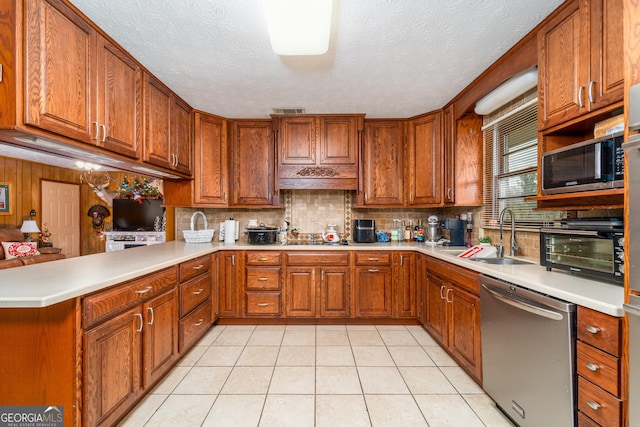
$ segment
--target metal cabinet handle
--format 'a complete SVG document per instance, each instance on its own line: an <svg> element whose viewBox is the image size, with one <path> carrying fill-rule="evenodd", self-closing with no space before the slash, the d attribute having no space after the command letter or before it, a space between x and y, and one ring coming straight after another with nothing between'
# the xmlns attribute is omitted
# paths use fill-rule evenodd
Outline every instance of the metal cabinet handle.
<svg viewBox="0 0 640 427"><path fill-rule="evenodd" d="M447 199L451 200L452 198L452 189L451 187L447 189Z"/></svg>
<svg viewBox="0 0 640 427"><path fill-rule="evenodd" d="M140 290L136 290L135 293L140 294L140 295L143 294L150 292L153 288L154 287L150 285L145 288Z"/></svg>
<svg viewBox="0 0 640 427"><path fill-rule="evenodd" d="M148 325L153 325L155 317L153 308L152 307L148 307L147 309L149 312L151 316L151 318L149 322L148 321Z"/></svg>
<svg viewBox="0 0 640 427"><path fill-rule="evenodd" d="M599 410L601 407L602 406L598 403L594 401L588 401L586 402L589 407L595 411Z"/></svg>
<svg viewBox="0 0 640 427"><path fill-rule="evenodd" d="M324 270L321 270L321 281L324 282L324 275L325 277L324 273Z"/></svg>
<svg viewBox="0 0 640 427"><path fill-rule="evenodd" d="M193 269L196 270L202 269L205 266L201 264L200 265L194 266Z"/></svg>
<svg viewBox="0 0 640 427"><path fill-rule="evenodd" d="M449 296L453 289L452 288L448 288L446 294L445 299L447 303L452 303L452 300L449 299Z"/></svg>
<svg viewBox="0 0 640 427"><path fill-rule="evenodd" d="M232 255L232 266L235 266L235 255Z"/></svg>
<svg viewBox="0 0 640 427"><path fill-rule="evenodd" d="M377 269L368 269L368 271L374 273L379 272L379 270Z"/></svg>
<svg viewBox="0 0 640 427"><path fill-rule="evenodd" d="M204 320L205 319L200 318L197 323L196 323L193 325L197 327L203 324Z"/></svg>
<svg viewBox="0 0 640 427"><path fill-rule="evenodd" d="M137 312L134 316L138 317L140 322L140 325L138 329L136 329L136 332L142 332L143 328L144 322L142 314L138 313Z"/></svg>
<svg viewBox="0 0 640 427"><path fill-rule="evenodd" d="M595 103L594 102L593 92L593 88L596 82L595 81L591 81L589 82L588 91L588 99L591 104Z"/></svg>
<svg viewBox="0 0 640 427"><path fill-rule="evenodd" d="M586 368L590 370L591 371L596 372L599 368L600 370L600 366L596 364L588 362L588 363L585 364Z"/></svg>
<svg viewBox="0 0 640 427"><path fill-rule="evenodd" d="M584 86L580 86L578 94L578 102L579 108L583 108L584 106L584 104L582 100L583 94L583 92L585 88Z"/></svg>
<svg viewBox="0 0 640 427"><path fill-rule="evenodd" d="M267 261L270 259L267 257L261 257L257 260L262 261Z"/></svg>
<svg viewBox="0 0 640 427"><path fill-rule="evenodd" d="M92 139L96 140L97 142L99 135L100 126L97 121L94 121L90 123L92 126L95 125L95 135Z"/></svg>
<svg viewBox="0 0 640 427"><path fill-rule="evenodd" d="M268 278L264 277L261 277L256 280L260 281L268 281Z"/></svg>
<svg viewBox="0 0 640 427"><path fill-rule="evenodd" d="M260 307L266 307L270 304L266 303L258 303L257 305Z"/></svg>
<svg viewBox="0 0 640 427"><path fill-rule="evenodd" d="M103 133L103 135L100 141L103 142L105 142L106 141L107 133L106 125L102 124L100 125L100 129L102 129Z"/></svg>
<svg viewBox="0 0 640 427"><path fill-rule="evenodd" d="M400 266L403 266L403 255L400 255Z"/></svg>
<svg viewBox="0 0 640 427"><path fill-rule="evenodd" d="M445 298L444 294L443 293L443 292L445 288L445 287L443 284L440 288L440 298L444 300Z"/></svg>
<svg viewBox="0 0 640 427"><path fill-rule="evenodd" d="M198 295L203 294L201 293L205 290L202 288L198 289L198 290L193 292L193 295Z"/></svg>
<svg viewBox="0 0 640 427"><path fill-rule="evenodd" d="M600 328L593 326L590 325L585 328L587 332L591 333L592 334L596 334L600 332L601 330Z"/></svg>
<svg viewBox="0 0 640 427"><path fill-rule="evenodd" d="M375 257L369 257L368 260L371 261L379 261L379 258Z"/></svg>

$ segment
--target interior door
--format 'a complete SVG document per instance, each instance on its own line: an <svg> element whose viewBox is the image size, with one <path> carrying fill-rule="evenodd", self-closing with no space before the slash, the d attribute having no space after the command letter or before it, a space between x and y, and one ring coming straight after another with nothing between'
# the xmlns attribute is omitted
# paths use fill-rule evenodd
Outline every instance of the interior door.
<svg viewBox="0 0 640 427"><path fill-rule="evenodd" d="M54 247L61 248L66 257L80 256L80 186L77 184L64 183L42 180L42 222L41 227L47 227L51 235L51 239Z"/></svg>

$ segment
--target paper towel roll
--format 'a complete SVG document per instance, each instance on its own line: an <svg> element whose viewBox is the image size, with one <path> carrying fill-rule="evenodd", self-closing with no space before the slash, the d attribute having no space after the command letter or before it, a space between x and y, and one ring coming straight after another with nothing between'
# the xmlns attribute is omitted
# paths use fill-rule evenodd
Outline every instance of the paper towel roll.
<svg viewBox="0 0 640 427"><path fill-rule="evenodd" d="M226 220L225 222L224 243L235 243L236 227L236 221L234 220Z"/></svg>

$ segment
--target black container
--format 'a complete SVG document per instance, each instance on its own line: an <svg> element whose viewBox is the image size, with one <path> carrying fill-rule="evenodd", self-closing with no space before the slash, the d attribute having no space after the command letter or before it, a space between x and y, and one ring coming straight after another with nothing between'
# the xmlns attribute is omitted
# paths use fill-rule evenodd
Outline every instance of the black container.
<svg viewBox="0 0 640 427"><path fill-rule="evenodd" d="M353 241L357 243L373 243L377 241L375 231L375 220L371 219L355 219L354 224Z"/></svg>
<svg viewBox="0 0 640 427"><path fill-rule="evenodd" d="M276 243L278 232L279 231L277 227L260 225L262 226L247 228L246 231L248 242L250 244L271 244Z"/></svg>

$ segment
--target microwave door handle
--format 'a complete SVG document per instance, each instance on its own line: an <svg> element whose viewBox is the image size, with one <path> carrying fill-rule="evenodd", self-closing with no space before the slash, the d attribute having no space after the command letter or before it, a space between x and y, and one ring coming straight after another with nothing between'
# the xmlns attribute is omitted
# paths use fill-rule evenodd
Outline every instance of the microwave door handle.
<svg viewBox="0 0 640 427"><path fill-rule="evenodd" d="M594 166L595 167L594 174L594 178L598 180L602 179L601 171L602 161L602 144L603 143L599 142L594 145L594 159L595 157Z"/></svg>
<svg viewBox="0 0 640 427"><path fill-rule="evenodd" d="M542 228L540 232L544 232L552 234L561 234L578 235L598 237L604 237L600 232L593 230L580 230L558 229Z"/></svg>

